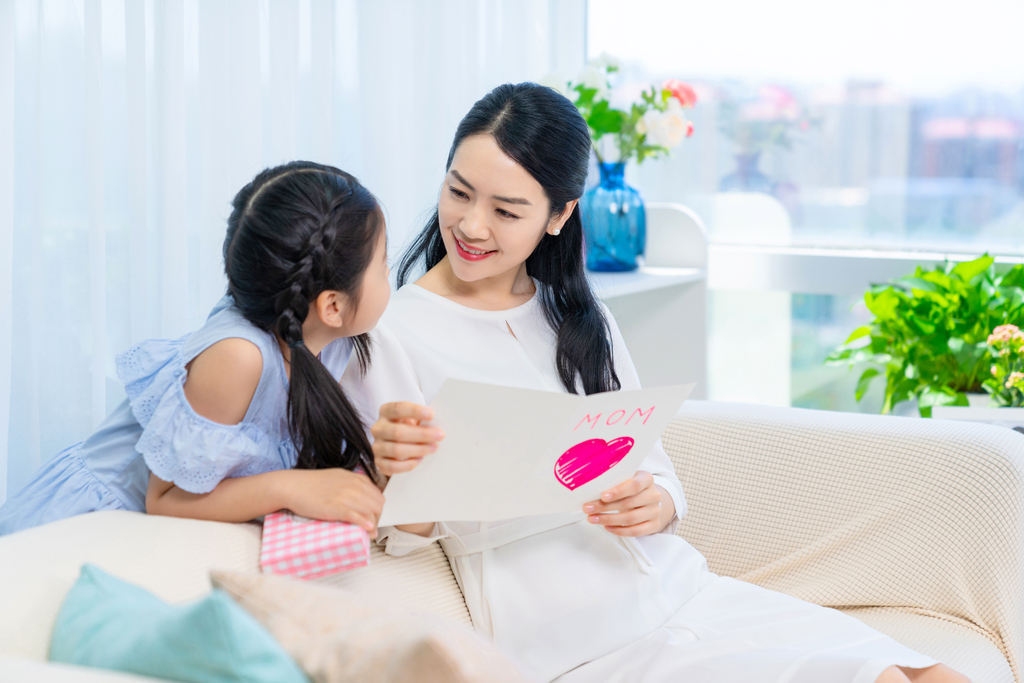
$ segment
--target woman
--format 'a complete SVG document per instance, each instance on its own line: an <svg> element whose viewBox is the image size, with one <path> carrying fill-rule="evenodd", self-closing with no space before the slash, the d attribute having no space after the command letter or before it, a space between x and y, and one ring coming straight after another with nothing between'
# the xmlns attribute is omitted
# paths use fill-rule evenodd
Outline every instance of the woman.
<svg viewBox="0 0 1024 683"><path fill-rule="evenodd" d="M401 555L439 540L452 564L475 625L543 681L833 681L837 682L964 681L961 675L840 613L709 572L701 554L673 533L686 505L680 484L659 441L634 476L575 513L539 516L490 524L447 521L379 530L388 554ZM383 474L409 471L434 450L441 433L417 423L430 417L427 405L447 377L518 387L584 393L640 388L637 376L613 318L593 297L584 273L580 199L587 173L591 140L585 123L569 101L546 87L524 84L500 86L474 105L457 129L437 210L399 269L400 286L420 262L428 269L422 277L398 290L373 337L377 362L364 376L349 368L342 383L362 412L381 416L373 428L375 461Z"/></svg>

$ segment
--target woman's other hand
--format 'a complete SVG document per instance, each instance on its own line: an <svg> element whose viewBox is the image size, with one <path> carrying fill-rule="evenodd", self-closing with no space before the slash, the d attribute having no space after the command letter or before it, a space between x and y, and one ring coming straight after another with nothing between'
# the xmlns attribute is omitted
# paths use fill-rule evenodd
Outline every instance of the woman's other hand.
<svg viewBox="0 0 1024 683"><path fill-rule="evenodd" d="M664 529L675 515L674 503L670 495L663 489L655 484L653 474L640 470L634 477L602 493L601 500L588 502L583 507L590 523L603 525L610 533L621 536L643 536L657 533Z"/></svg>
<svg viewBox="0 0 1024 683"><path fill-rule="evenodd" d="M380 409L380 418L371 428L371 433L374 438L373 449L376 466L383 475L388 476L412 470L419 464L423 457L437 451L437 442L444 438L444 433L436 427L421 426L421 423L433 419L433 411L429 408L408 402L396 402L382 405Z"/></svg>

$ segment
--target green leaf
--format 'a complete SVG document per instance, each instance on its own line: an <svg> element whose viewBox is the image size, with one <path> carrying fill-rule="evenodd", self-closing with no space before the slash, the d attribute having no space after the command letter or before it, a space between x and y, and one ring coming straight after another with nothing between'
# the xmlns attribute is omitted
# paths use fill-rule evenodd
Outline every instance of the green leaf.
<svg viewBox="0 0 1024 683"><path fill-rule="evenodd" d="M848 364L848 360L853 352L855 350L848 348L840 348L831 352L824 361L826 365L844 365Z"/></svg>
<svg viewBox="0 0 1024 683"><path fill-rule="evenodd" d="M604 134L613 133L618 133L621 129L624 113L615 109L611 109L607 101L601 101L595 104L587 120L588 124L595 134L595 137L599 137Z"/></svg>
<svg viewBox="0 0 1024 683"><path fill-rule="evenodd" d="M892 282L892 284L902 286L907 289L916 289L928 292L937 292L938 288L935 284L919 277L913 276L906 276Z"/></svg>
<svg viewBox="0 0 1024 683"><path fill-rule="evenodd" d="M897 296L891 287L876 294L869 292L865 294L865 303L870 311L880 318L892 318L895 314L896 308L899 302Z"/></svg>
<svg viewBox="0 0 1024 683"><path fill-rule="evenodd" d="M943 290L950 290L953 282L950 277L939 270L921 273L921 278L936 285Z"/></svg>
<svg viewBox="0 0 1024 683"><path fill-rule="evenodd" d="M919 410L923 417L931 417L931 408L938 406L952 405L953 406L966 406L970 404L965 393L953 391L947 387L928 387L919 395L918 400ZM927 415L925 415L925 409L927 409Z"/></svg>
<svg viewBox="0 0 1024 683"><path fill-rule="evenodd" d="M880 374L878 370L874 368L868 368L860 377L856 386L855 398L857 402L860 402L867 391L870 385L872 379Z"/></svg>
<svg viewBox="0 0 1024 683"><path fill-rule="evenodd" d="M1000 287L1011 287L1020 288L1024 287L1024 264L1019 264L1014 266L997 281Z"/></svg>
<svg viewBox="0 0 1024 683"><path fill-rule="evenodd" d="M888 402L890 410L900 403L909 400L913 395L917 388L917 384L916 380L904 379L897 383L889 398Z"/></svg>
<svg viewBox="0 0 1024 683"><path fill-rule="evenodd" d="M848 338L844 344L848 344L857 339L867 336L871 334L871 329L867 326L863 326L854 330Z"/></svg>
<svg viewBox="0 0 1024 683"><path fill-rule="evenodd" d="M936 329L936 325L933 323L916 315L912 315L907 318L908 323L919 335L928 335L934 333Z"/></svg>
<svg viewBox="0 0 1024 683"><path fill-rule="evenodd" d="M972 261L960 263L951 270L949 274L957 276L965 282L971 282L974 278L983 273L994 263L994 258L990 256L986 255Z"/></svg>

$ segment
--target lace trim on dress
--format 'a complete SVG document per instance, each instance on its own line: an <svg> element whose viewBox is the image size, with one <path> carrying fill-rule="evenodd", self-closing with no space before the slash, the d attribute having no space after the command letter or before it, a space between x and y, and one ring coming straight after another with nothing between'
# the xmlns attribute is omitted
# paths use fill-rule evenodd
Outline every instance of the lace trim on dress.
<svg viewBox="0 0 1024 683"><path fill-rule="evenodd" d="M225 425L211 421L195 412L185 397L183 387L186 376L185 362L181 352L185 337L172 341L149 341L137 345L117 357L117 372L124 384L134 416L144 429L136 447L152 473L188 492L198 494L211 492L224 478L246 476L295 466L297 453L291 441L273 439L253 423L244 421L235 425Z"/></svg>

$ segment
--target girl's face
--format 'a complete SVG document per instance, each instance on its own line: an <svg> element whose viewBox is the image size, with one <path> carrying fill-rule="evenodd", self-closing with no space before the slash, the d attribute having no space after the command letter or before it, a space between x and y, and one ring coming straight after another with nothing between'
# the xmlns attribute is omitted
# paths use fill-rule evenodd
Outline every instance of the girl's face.
<svg viewBox="0 0 1024 683"><path fill-rule="evenodd" d="M575 206L575 201L569 204L561 215L551 217L549 200L541 185L522 167L503 152L490 134L467 136L456 150L439 198L438 213L440 228L450 264L456 276L464 282L478 281L518 270L535 249L545 233L552 234L564 224Z"/></svg>
<svg viewBox="0 0 1024 683"><path fill-rule="evenodd" d="M379 233L371 261L366 270L360 287L358 305L351 311L343 327L344 336L352 337L368 332L376 326L388 303L391 291L389 279L390 271L387 260L387 253L385 229L381 228Z"/></svg>

